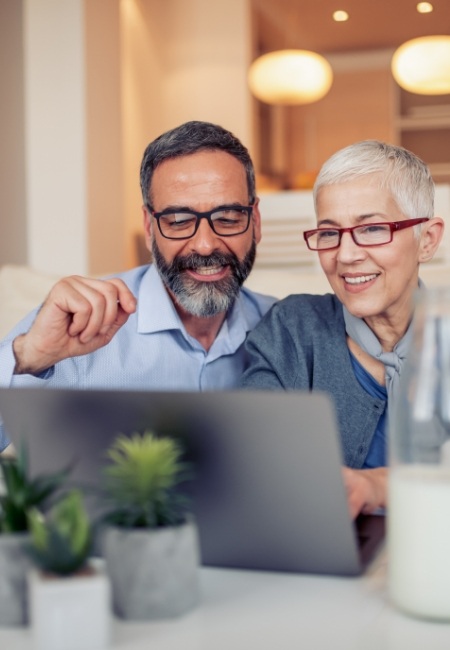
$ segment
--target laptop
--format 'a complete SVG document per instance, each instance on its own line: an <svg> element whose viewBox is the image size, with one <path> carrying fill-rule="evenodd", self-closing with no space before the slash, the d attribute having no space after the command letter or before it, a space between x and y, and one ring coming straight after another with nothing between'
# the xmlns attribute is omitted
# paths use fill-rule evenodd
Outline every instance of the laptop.
<svg viewBox="0 0 450 650"><path fill-rule="evenodd" d="M58 470L74 462L71 479L84 485L98 486L102 468L107 461L105 453L119 432L128 435L150 429L159 435L176 437L182 444L186 458L193 466L194 478L188 485L193 513L198 523L202 564L209 566L350 576L360 574L376 552L384 533L384 516L359 517L356 525L350 520L341 472L342 461L335 414L330 398L324 393L262 391L162 392L25 388L1 388L0 393L0 413L16 450L26 440L31 474Z"/></svg>

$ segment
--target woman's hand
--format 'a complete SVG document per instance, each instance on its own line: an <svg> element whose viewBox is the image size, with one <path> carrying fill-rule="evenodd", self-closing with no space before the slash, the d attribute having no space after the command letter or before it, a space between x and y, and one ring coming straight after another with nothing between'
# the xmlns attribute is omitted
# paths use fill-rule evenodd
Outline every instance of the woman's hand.
<svg viewBox="0 0 450 650"><path fill-rule="evenodd" d="M359 513L368 514L380 508L385 508L387 504L387 468L383 467L372 469L353 469L346 467L342 467L344 482L347 492L348 503L351 516L354 520Z"/></svg>

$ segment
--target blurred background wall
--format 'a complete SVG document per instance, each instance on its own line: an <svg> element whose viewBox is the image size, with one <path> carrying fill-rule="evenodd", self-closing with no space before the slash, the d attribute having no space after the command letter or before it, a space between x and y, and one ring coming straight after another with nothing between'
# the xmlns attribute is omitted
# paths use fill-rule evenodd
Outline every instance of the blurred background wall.
<svg viewBox="0 0 450 650"><path fill-rule="evenodd" d="M144 147L160 133L192 118L217 122L236 133L250 149L256 163L259 189L309 189L319 166L336 149L355 140L374 137L406 145L425 158L438 181L450 181L450 96L432 100L401 91L392 78L389 67L393 49L409 35L434 32L436 19L444 32L450 30L449 0L436 0L433 21L418 23L416 14L406 17L403 1L368 3L352 0L355 12L365 9L359 23L338 28L327 21L334 3L329 0L314 3L304 0L115 0L1 0L0 5L1 162L0 187L0 264L27 264L43 272L98 274L124 270L138 260L137 240L142 227L139 167ZM271 106L253 99L247 87L247 70L252 60L261 53L286 47L302 47L326 54L334 69L334 83L328 95L314 104L293 107ZM434 110L437 104L443 107L439 118Z"/></svg>

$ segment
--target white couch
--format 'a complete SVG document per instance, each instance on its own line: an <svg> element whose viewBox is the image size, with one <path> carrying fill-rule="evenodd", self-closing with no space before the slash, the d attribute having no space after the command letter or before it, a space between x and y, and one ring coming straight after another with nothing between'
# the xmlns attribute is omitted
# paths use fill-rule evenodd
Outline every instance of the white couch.
<svg viewBox="0 0 450 650"><path fill-rule="evenodd" d="M31 310L42 302L52 286L59 277L35 271L25 266L6 265L0 268L0 338L3 338L16 323ZM329 291L329 285L323 273L319 270L310 270L270 268L254 268L245 285L252 290L282 298L292 293L314 293L321 294ZM427 286L433 286L441 284L450 284L450 267L423 265L421 275Z"/></svg>
<svg viewBox="0 0 450 650"><path fill-rule="evenodd" d="M58 277L35 271L25 266L5 265L0 268L0 338L6 335L13 326L30 311L41 303Z"/></svg>

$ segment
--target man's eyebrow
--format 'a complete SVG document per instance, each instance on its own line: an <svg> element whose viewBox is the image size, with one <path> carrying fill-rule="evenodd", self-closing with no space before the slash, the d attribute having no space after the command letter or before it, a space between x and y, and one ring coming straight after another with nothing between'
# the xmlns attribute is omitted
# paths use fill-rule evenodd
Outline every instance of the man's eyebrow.
<svg viewBox="0 0 450 650"><path fill-rule="evenodd" d="M370 213L359 215L355 220L357 225L364 222L365 220L376 217L381 220L385 220L387 219L386 215L376 212L372 212L374 213ZM337 222L332 219L328 218L329 219L324 219L317 222L317 227L324 227L329 226L334 228L338 228L341 226Z"/></svg>
<svg viewBox="0 0 450 650"><path fill-rule="evenodd" d="M162 212L171 211L175 212L180 211L192 211L192 208L188 206L179 204L171 204L167 206L160 210L155 210L155 212Z"/></svg>
<svg viewBox="0 0 450 650"><path fill-rule="evenodd" d="M180 204L171 204L165 207L161 210L155 210L155 212L165 212L169 211L174 212L188 212L201 213L213 211L228 208L242 207L242 206L246 207L247 204L244 204L238 201L232 201L220 204L211 208L210 210L202 211L197 210L193 207Z"/></svg>

